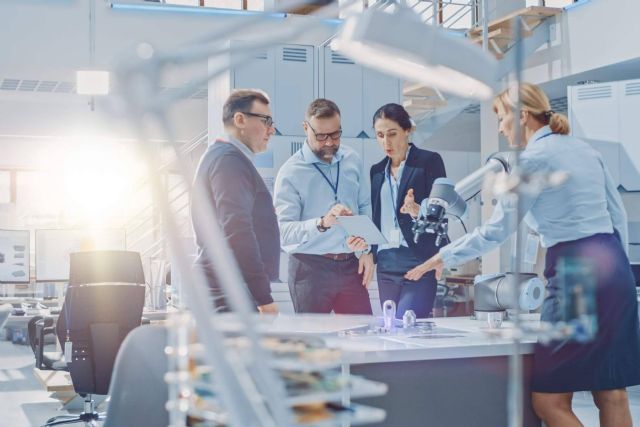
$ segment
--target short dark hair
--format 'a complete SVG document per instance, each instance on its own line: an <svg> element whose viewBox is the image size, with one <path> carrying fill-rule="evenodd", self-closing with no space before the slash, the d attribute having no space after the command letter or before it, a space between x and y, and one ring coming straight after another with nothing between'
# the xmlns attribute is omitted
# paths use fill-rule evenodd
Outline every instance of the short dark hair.
<svg viewBox="0 0 640 427"><path fill-rule="evenodd" d="M269 99L265 92L258 89L235 89L228 97L223 106L222 120L225 125L232 125L235 113L248 111L252 108L254 101L256 101L269 106Z"/></svg>
<svg viewBox="0 0 640 427"><path fill-rule="evenodd" d="M404 130L409 130L413 128L413 122L410 116L403 106L395 103L390 103L384 105L377 110L374 114L373 119L373 125L375 128L375 123L378 119L382 119L386 118L395 122Z"/></svg>
<svg viewBox="0 0 640 427"><path fill-rule="evenodd" d="M335 102L327 99L322 98L318 98L311 102L308 107L305 115L306 121L314 117L317 118L328 118L332 117L336 115L340 116L341 114L339 109Z"/></svg>

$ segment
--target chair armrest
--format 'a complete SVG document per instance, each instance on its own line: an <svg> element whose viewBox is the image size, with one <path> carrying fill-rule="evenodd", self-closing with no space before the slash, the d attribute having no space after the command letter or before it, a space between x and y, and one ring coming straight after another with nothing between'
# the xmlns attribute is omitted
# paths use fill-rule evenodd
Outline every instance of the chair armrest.
<svg viewBox="0 0 640 427"><path fill-rule="evenodd" d="M56 332L54 324L55 320L53 317L34 316L28 323L28 334L29 342L35 357L35 364L36 368L41 369L43 368L43 364L45 360L44 356L45 336L52 334L55 336ZM51 369L51 366L44 366L45 369Z"/></svg>
<svg viewBox="0 0 640 427"><path fill-rule="evenodd" d="M41 316L34 316L28 323L27 331L28 333L28 338L30 346L34 354L35 360L35 364L36 368L41 368L42 362L43 349L42 328L44 324L44 318Z"/></svg>

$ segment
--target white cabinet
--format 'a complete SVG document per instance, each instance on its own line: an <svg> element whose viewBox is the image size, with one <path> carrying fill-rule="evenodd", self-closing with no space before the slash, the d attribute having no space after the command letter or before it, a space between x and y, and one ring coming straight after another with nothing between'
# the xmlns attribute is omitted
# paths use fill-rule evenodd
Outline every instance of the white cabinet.
<svg viewBox="0 0 640 427"><path fill-rule="evenodd" d="M605 141L620 142L618 115L619 95L618 86L614 83L584 85L569 87L569 116L572 134L576 136Z"/></svg>
<svg viewBox="0 0 640 427"><path fill-rule="evenodd" d="M402 103L401 97L402 83L399 79L381 73L368 68L362 68L363 78L363 101L362 110L363 114L362 121L362 128L368 138L375 138L372 121L374 113L382 106L388 103Z"/></svg>
<svg viewBox="0 0 640 427"><path fill-rule="evenodd" d="M349 138L341 137L341 146L347 146L353 149L357 153L362 161L363 155L363 140L360 138ZM369 177L368 176L368 171L365 172L365 178Z"/></svg>
<svg viewBox="0 0 640 427"><path fill-rule="evenodd" d="M249 89L260 89L266 92L272 101L275 101L275 83L276 79L275 68L275 49L270 48L252 52L249 60L245 59L248 50L253 50L253 43L244 41L232 41L231 46L232 50L231 57L232 64L242 60L240 65L233 67L231 75L231 87L234 89L242 88Z"/></svg>
<svg viewBox="0 0 640 427"><path fill-rule="evenodd" d="M341 111L342 128L344 137L358 137L363 130L362 117L363 82L362 73L362 67L356 64L351 60L337 53L326 47L324 50L323 72L320 81L320 93L322 97L329 99L335 102Z"/></svg>
<svg viewBox="0 0 640 427"><path fill-rule="evenodd" d="M280 45L252 53L250 60L234 67L231 76L231 88L256 88L264 90L270 97L272 110L277 131L284 135L303 135L302 124L307 106L316 97L315 72L315 50L313 46L297 45ZM242 58L245 54L246 49L251 48L252 43L243 41L232 41L232 62Z"/></svg>
<svg viewBox="0 0 640 427"><path fill-rule="evenodd" d="M620 179L621 185L630 191L640 191L640 85L640 80L618 82L620 85L620 108L619 112L620 130L620 140L628 156L621 159L620 166Z"/></svg>
<svg viewBox="0 0 640 427"><path fill-rule="evenodd" d="M343 136L350 137L369 138L373 136L372 120L374 112L383 105L390 102L401 103L401 80L361 66L334 51L329 47L323 47L319 56L323 59L320 68L319 91L320 95L335 102L341 110L342 118Z"/></svg>
<svg viewBox="0 0 640 427"><path fill-rule="evenodd" d="M375 138L367 138L362 140L363 142L363 160L365 173L368 174L372 166L376 164L386 157L385 153L380 146Z"/></svg>
<svg viewBox="0 0 640 427"><path fill-rule="evenodd" d="M623 186L627 191L640 191L640 121L640 79L568 87L569 115L570 123L573 135L596 141L592 143L602 154L605 161L619 184Z"/></svg>
<svg viewBox="0 0 640 427"><path fill-rule="evenodd" d="M282 135L295 135L300 136L304 135L302 125L307 107L315 98L315 81L314 50L313 46L291 45L287 45L276 48L275 68L276 72L275 95L276 101L274 115L276 127Z"/></svg>

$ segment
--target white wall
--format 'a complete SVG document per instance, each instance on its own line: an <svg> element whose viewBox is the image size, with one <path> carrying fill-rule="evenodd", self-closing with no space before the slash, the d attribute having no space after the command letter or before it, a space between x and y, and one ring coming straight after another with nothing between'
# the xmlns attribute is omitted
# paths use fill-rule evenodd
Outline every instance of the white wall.
<svg viewBox="0 0 640 427"><path fill-rule="evenodd" d="M15 92L0 92L0 138L9 139L13 136L50 138L54 137L61 138L88 135L98 135L103 138L127 139L135 137L135 131L132 127L134 123L118 115L112 114L108 99L96 99L95 111L91 111L89 104L89 97L72 94L31 93ZM182 100L169 110L169 118L172 120L177 141L188 141L198 133L206 129L206 99ZM157 126L153 126L149 129L151 138L166 139L161 129ZM8 164L5 155L12 157L13 153L5 152L0 159L0 164Z"/></svg>
<svg viewBox="0 0 640 427"><path fill-rule="evenodd" d="M75 71L90 68L89 41L89 0L58 0L53 2L45 0L1 0L0 7L0 79L41 80L61 82L75 82ZM223 16L172 12L126 11L109 8L112 2L95 1L95 67L112 71L125 59L131 59L141 41L151 43L158 53L180 54L197 41L229 25L242 29L238 37L244 39L261 38L270 31L268 26L252 32L242 26L250 17ZM95 112L91 113L87 105L88 98L76 95L12 91L0 90L0 135L34 135L41 136L66 134L79 127L93 127L97 133L106 129L117 138L133 137L133 133L124 124L99 118L107 109L105 103L98 100ZM175 116L174 125L179 139L188 139L206 128L206 102L190 101L171 108L170 114ZM204 60L187 67L167 67L156 83L165 87L181 87L206 74L208 64ZM309 24L309 30L292 43L316 44L329 37L335 27L326 26L315 28ZM269 21L269 26L283 25L284 19ZM286 20L306 20L317 22L314 18L297 17ZM139 0L140 5L154 5ZM152 137L160 136L152 129ZM214 37L213 41L221 41L220 37Z"/></svg>
<svg viewBox="0 0 640 427"><path fill-rule="evenodd" d="M640 26L636 23L640 14L640 3L636 0L618 0L614 1L591 1L565 11L558 20L558 24L552 27L552 42L550 48L541 49L529 58L526 63L528 68L523 74L524 79L536 83L540 83L639 58L640 52L637 42L640 38Z"/></svg>

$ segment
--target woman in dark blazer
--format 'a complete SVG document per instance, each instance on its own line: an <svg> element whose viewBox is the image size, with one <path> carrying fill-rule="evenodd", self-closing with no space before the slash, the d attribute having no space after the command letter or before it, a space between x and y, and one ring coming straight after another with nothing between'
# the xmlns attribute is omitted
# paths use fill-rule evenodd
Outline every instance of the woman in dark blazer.
<svg viewBox="0 0 640 427"><path fill-rule="evenodd" d="M435 236L431 234L423 234L415 244L412 229L413 219L403 207L406 199L414 198L417 205L407 202L407 206L416 206L429 196L434 179L446 176L445 169L441 156L435 152L419 149L408 141L414 125L407 111L400 105L391 103L380 107L373 116L373 123L377 141L387 156L372 167L370 172L371 182L372 219L385 236L389 244L371 248L377 263L377 279L381 304L387 300L393 300L397 307L397 316L401 318L406 310L412 309L418 318L431 317L436 291L436 279L433 273L424 276L416 282L405 279L403 274L421 263L424 259L437 253L438 249L435 245ZM348 242L350 247L362 249L366 242L356 237L351 237Z"/></svg>

